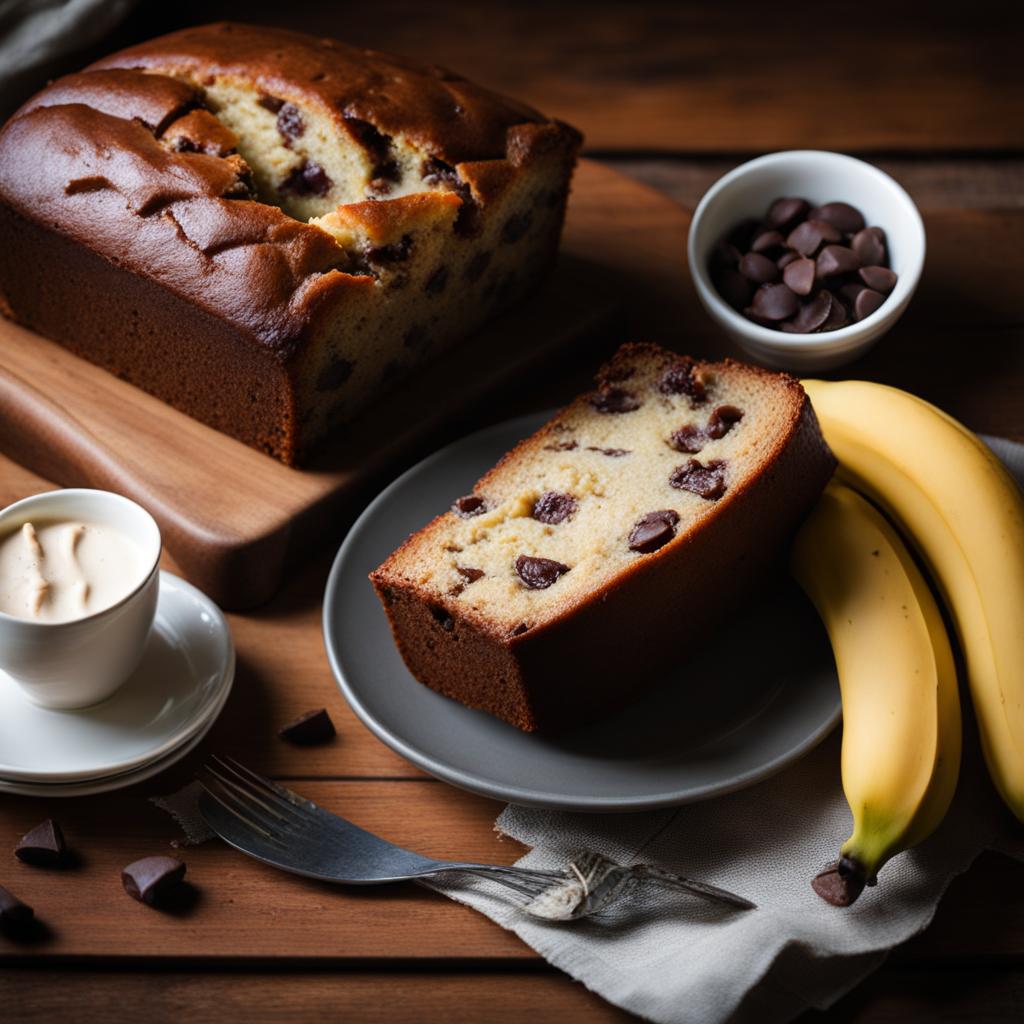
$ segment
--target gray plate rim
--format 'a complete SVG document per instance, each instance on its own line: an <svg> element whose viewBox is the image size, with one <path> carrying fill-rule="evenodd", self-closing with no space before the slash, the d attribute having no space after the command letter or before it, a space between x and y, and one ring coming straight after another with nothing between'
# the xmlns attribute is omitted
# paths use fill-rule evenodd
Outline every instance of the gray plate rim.
<svg viewBox="0 0 1024 1024"><path fill-rule="evenodd" d="M349 529L333 561L326 584L322 608L322 633L329 665L340 691L359 720L386 746L432 776L468 792L519 805L549 809L597 813L623 813L666 808L723 795L754 785L802 758L829 735L841 719L841 706L837 692L833 712L784 753L716 784L678 788L622 798L597 795L586 797L519 785L513 780L495 781L461 769L404 738L394 727L378 719L365 705L345 671L336 629L336 609L345 568L360 544L364 527L408 484L410 478L429 471L435 465L446 460L468 443L509 435L526 438L553 415L552 409L500 422L456 440L409 467L373 498ZM376 600L367 582L367 601ZM505 449L496 445L495 462Z"/></svg>

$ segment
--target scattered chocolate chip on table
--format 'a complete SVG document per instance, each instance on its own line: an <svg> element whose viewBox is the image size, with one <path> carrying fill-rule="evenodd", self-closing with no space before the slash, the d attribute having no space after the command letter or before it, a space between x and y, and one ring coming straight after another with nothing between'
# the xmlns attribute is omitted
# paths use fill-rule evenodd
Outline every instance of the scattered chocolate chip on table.
<svg viewBox="0 0 1024 1024"><path fill-rule="evenodd" d="M49 867L59 866L65 858L66 847L61 827L52 819L47 819L24 835L15 848L14 854L22 862L38 866Z"/></svg>
<svg viewBox="0 0 1024 1024"><path fill-rule="evenodd" d="M321 708L304 713L298 718L279 730L278 734L280 738L299 746L310 746L328 742L337 734L332 721L326 709Z"/></svg>

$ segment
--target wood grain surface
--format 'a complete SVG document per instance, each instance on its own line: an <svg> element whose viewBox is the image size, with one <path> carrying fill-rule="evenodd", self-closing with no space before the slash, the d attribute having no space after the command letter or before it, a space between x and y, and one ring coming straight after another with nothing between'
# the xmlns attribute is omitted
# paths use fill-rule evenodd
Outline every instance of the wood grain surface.
<svg viewBox="0 0 1024 1024"><path fill-rule="evenodd" d="M291 25L442 61L580 124L613 165L661 190L656 203L642 188L628 207L607 201L582 245L599 248L607 226L636 235L631 244L601 253L621 278L633 319L619 320L619 333L565 349L519 386L502 390L438 431L431 444L521 412L553 405L575 393L616 339L650 337L689 351L720 354L729 348L697 306L684 272L685 215L666 196L687 207L742 154L806 144L848 150L887 150L878 161L909 188L924 212L929 250L920 290L903 321L866 359L841 372L900 384L937 401L974 428L1024 440L1024 317L1019 282L1024 271L1024 80L1019 71L1021 7L985 1L950 10L920 3L868 9L822 3L786 6L591 2L495 4L390 0L360 7L252 1L247 6L183 0L175 5L140 5L122 29L121 44L186 23L231 16ZM599 1022L633 1020L550 967L514 937L473 912L415 885L354 892L284 877L214 844L186 851L193 896L169 914L132 903L119 889L119 868L138 855L168 851L174 830L144 797L180 786L210 750L230 752L382 834L432 854L514 861L521 847L491 830L500 805L432 781L375 740L352 715L333 685L319 633L319 603L332 551L357 508L344 508L270 604L230 618L240 655L237 687L211 735L186 762L142 787L109 797L66 801L0 797L0 880L34 904L47 927L28 945L0 935L0 1021L248 1021ZM892 954L884 967L825 1014L809 1010L800 1023L1018 1022L1024 1011L1024 864L990 852L952 884L929 929ZM47 813L60 817L81 862L60 874L26 867L1 851ZM298 750L274 738L275 729L305 709L327 705L339 736L326 747ZM0 504L50 486L47 478L0 456ZM635 254L653 239L662 239L658 260ZM387 479L377 472L360 493L367 497ZM654 301L673 280L671 305ZM415 458L410 450L388 472Z"/></svg>
<svg viewBox="0 0 1024 1024"><path fill-rule="evenodd" d="M752 0L705 4L658 0L627 4L614 0L520 0L516 4L457 0L390 0L358 6L302 0L250 0L242 7L227 0L181 0L174 4L140 4L115 40L67 59L66 67L79 67L84 58L189 24L228 18L293 27L360 45L419 56L524 99L584 130L591 152L642 150L662 154L748 152L801 147L872 151L1006 151L1024 145L1024 79L1018 71L1023 11L1016 0L976 0L969 4L937 4L914 0L869 9L831 0L800 0L771 8Z"/></svg>

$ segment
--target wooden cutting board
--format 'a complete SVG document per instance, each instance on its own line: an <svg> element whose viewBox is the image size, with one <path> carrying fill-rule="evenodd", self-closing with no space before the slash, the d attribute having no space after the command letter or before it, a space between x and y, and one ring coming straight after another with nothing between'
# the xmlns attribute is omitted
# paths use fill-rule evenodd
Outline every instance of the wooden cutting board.
<svg viewBox="0 0 1024 1024"><path fill-rule="evenodd" d="M571 344L594 336L615 310L620 295L629 294L636 332L661 335L679 320L688 215L661 195L607 168L583 160L574 183L559 267L544 289L519 308L449 352L340 433L328 451L304 469L290 468L196 421L27 330L0 319L0 451L63 486L89 486L119 491L146 506L161 525L166 546L188 578L228 609L249 608L266 601L307 551L339 539L332 525L370 477L422 447L467 409Z"/></svg>

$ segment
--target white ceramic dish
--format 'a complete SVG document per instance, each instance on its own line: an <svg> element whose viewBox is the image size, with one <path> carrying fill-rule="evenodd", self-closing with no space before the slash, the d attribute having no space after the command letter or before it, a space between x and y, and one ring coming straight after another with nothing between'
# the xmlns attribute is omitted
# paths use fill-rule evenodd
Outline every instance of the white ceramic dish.
<svg viewBox="0 0 1024 1024"><path fill-rule="evenodd" d="M875 166L839 153L805 150L770 154L740 165L717 181L702 198L691 221L688 246L689 266L697 293L707 312L746 353L762 364L801 373L828 370L851 362L878 341L901 317L917 286L924 264L926 244L924 226L914 201L896 181ZM712 284L707 267L713 246L744 218L762 218L773 199L783 196L800 196L818 204L840 199L860 209L869 224L882 227L886 233L891 267L898 275L897 285L879 309L861 321L833 331L803 335L785 333L751 322L727 304Z"/></svg>
<svg viewBox="0 0 1024 1024"><path fill-rule="evenodd" d="M159 573L159 600L156 616L141 662L122 688L100 705L72 712L47 709L32 703L12 681L0 674L0 779L6 783L63 784L87 782L142 768L180 747L212 721L221 708L234 680L235 650L226 620L215 604L196 588L170 573Z"/></svg>
<svg viewBox="0 0 1024 1024"><path fill-rule="evenodd" d="M160 529L147 511L131 500L111 492L88 489L63 489L30 496L0 511L0 533L5 534L34 519L82 520L115 527L138 545L143 555L144 570L135 579L127 581L132 589L113 606L75 620L60 622L36 622L0 612L0 667L36 704L53 709L85 708L105 700L121 686L138 665L143 654L157 604L159 586L158 567L161 551Z"/></svg>
<svg viewBox="0 0 1024 1024"><path fill-rule="evenodd" d="M586 811L631 811L695 801L751 785L799 758L828 734L840 717L839 689L828 639L811 606L787 580L760 599L652 694L620 714L557 740L522 732L482 712L473 711L420 685L404 667L367 576L400 542L465 492L499 457L548 418L536 415L492 427L451 445L407 471L376 498L353 526L334 563L324 598L324 639L334 675L354 712L389 747L428 772L461 788L518 804Z"/></svg>

